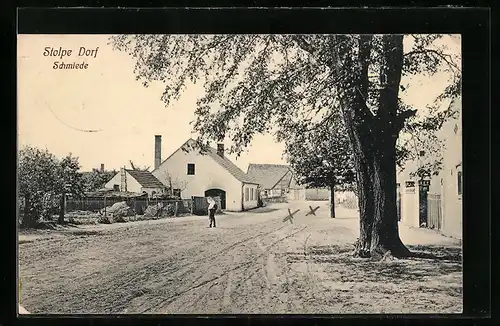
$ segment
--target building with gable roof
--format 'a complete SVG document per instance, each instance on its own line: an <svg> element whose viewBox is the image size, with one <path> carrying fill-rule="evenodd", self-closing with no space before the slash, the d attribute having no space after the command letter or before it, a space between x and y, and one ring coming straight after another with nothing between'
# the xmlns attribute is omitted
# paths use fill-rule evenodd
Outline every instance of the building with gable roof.
<svg viewBox="0 0 500 326"><path fill-rule="evenodd" d="M278 164L258 164L250 163L247 170L247 175L260 184L262 198L286 197L290 192L291 187L295 184L292 171L288 165Z"/></svg>
<svg viewBox="0 0 500 326"><path fill-rule="evenodd" d="M173 191L183 198L215 196L219 196L221 200L221 209L229 211L242 211L258 207L258 183L250 177L238 167L226 156L223 144L218 144L216 149L209 147L202 153L194 147L196 143L194 139L189 139L161 163L156 163L152 173L163 185L168 186L172 182ZM158 157L155 153L155 161L159 162ZM157 141L156 146L162 146Z"/></svg>
<svg viewBox="0 0 500 326"><path fill-rule="evenodd" d="M302 185L299 185L289 165L281 164L258 164L250 163L247 170L247 175L260 184L260 194L263 200L281 198L288 200L330 200L330 190L326 188L308 188Z"/></svg>
<svg viewBox="0 0 500 326"><path fill-rule="evenodd" d="M105 184L104 189L112 189L117 192L139 193L140 194L147 193L149 197L164 192L166 188L164 184L159 181L152 173L148 171L134 170L121 168L120 172L116 173L114 177Z"/></svg>

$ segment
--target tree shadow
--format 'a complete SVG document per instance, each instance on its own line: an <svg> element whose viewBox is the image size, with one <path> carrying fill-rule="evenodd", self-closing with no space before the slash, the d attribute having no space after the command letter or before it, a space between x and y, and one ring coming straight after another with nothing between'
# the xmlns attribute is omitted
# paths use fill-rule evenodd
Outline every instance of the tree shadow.
<svg viewBox="0 0 500 326"><path fill-rule="evenodd" d="M62 224L54 221L41 221L32 226L27 227L23 227L21 226L19 230L23 232L26 232L40 230L61 230L70 228L78 228L78 224L66 221Z"/></svg>
<svg viewBox="0 0 500 326"><path fill-rule="evenodd" d="M278 208L269 207L265 206L261 207L258 207L246 210L241 213L245 213L245 212L258 214L267 213L279 210Z"/></svg>
<svg viewBox="0 0 500 326"><path fill-rule="evenodd" d="M408 248L412 253L412 258L417 259L428 259L436 261L462 262L462 248L460 247L445 246L429 245L409 245Z"/></svg>
<svg viewBox="0 0 500 326"><path fill-rule="evenodd" d="M322 264L326 271L336 275L340 282L376 282L399 283L413 281L422 281L431 277L437 280L450 274L462 272L461 249L456 247L438 246L416 246L409 248L415 253L412 257L401 259L390 258L378 260L363 258L357 258L353 256L354 248L350 245L329 245L325 246L310 246L303 252L286 252L286 261L291 264L300 262Z"/></svg>

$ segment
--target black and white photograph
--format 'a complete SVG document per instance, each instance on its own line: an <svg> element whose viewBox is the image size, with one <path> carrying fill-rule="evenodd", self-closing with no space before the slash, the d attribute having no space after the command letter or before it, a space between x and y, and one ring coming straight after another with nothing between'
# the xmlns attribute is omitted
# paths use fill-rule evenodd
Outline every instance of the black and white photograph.
<svg viewBox="0 0 500 326"><path fill-rule="evenodd" d="M17 39L17 108L18 314L201 314L461 314L463 310L462 211L464 185L462 167L462 37L458 34L182 34L18 34Z"/></svg>

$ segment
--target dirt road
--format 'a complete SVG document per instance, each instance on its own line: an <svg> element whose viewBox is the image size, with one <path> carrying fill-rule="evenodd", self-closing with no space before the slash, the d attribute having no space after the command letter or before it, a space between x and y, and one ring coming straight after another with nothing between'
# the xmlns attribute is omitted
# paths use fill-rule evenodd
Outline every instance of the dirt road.
<svg viewBox="0 0 500 326"><path fill-rule="evenodd" d="M101 314L114 313L208 314L227 313L331 313L396 312L460 312L462 304L460 248L445 239L438 249L445 252L438 269L429 260L405 261L403 271L401 262L375 263L354 260L348 256L356 236L356 213L351 211L338 212L341 217L334 220L325 215L329 211L324 203L315 215L305 216L309 210L304 203L286 205L280 204L261 212L233 213L217 217L217 228L208 228L208 219L196 217L136 222L116 226L88 228L78 233L66 233L33 239L19 244L20 274L23 285L20 302L30 313L97 313ZM293 224L282 219L289 214L286 208L301 210L294 215ZM398 270L406 275L399 277ZM424 282L427 277L433 282Z"/></svg>

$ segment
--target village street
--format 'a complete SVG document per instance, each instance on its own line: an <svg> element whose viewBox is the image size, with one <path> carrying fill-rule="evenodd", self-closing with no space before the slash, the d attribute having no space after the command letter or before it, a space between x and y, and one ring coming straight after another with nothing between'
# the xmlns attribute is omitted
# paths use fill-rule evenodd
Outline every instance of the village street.
<svg viewBox="0 0 500 326"><path fill-rule="evenodd" d="M217 228L208 228L208 218L194 216L106 225L85 226L60 232L41 232L37 235L20 234L19 242L20 278L23 284L19 302L31 313L61 313L65 314L92 313L210 314L267 313L321 313L460 312L462 304L461 248L456 241L428 230L418 230L401 227L401 237L411 250L427 252L434 257L375 262L351 258L352 246L358 235L359 223L356 210L337 208L337 219L328 218L328 202L293 202L289 204L275 204L249 212L233 213L217 216ZM282 220L288 215L288 207L293 211L301 210L294 215L293 222ZM306 216L310 206L320 206L315 215Z"/></svg>

